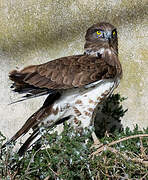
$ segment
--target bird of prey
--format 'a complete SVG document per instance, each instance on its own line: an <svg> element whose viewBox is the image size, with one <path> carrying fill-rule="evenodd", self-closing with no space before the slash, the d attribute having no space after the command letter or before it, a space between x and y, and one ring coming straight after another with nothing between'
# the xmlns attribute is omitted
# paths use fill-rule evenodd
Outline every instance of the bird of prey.
<svg viewBox="0 0 148 180"><path fill-rule="evenodd" d="M112 25L106 22L102 22L92 25L87 31L85 37L84 54L69 56L50 61L46 63L38 65L33 65L26 67L20 71L14 70L10 72L9 77L13 82L14 91L27 94L23 97L26 99L47 94L48 96L40 109L33 114L24 124L21 128L7 143L14 142L21 136L27 133L32 127L33 132L18 151L21 156L28 149L32 142L39 134L41 127L49 128L64 121L68 121L77 131L82 131L86 127L93 126L97 106L107 97L109 96L118 85L122 76L122 68L118 58L118 41L116 28Z"/></svg>

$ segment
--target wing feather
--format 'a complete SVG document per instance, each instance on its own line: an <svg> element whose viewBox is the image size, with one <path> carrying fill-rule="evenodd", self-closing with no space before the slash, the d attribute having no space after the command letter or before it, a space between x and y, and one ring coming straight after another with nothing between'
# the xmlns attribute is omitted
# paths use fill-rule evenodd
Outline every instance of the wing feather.
<svg viewBox="0 0 148 180"><path fill-rule="evenodd" d="M65 57L39 65L29 66L20 71L12 71L9 76L11 80L15 82L17 86L26 86L24 85L32 86L37 88L58 89L67 89L77 87L81 87L89 84L96 81L107 78L112 78L117 74L116 70L115 63L110 64L103 58L93 57L95 56L81 55L75 55L77 56L73 56Z"/></svg>

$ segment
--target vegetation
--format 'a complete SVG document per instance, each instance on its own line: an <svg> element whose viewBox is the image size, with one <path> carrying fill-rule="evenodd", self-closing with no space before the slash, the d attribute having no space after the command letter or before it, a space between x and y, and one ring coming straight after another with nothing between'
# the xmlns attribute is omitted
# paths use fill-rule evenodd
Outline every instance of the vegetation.
<svg viewBox="0 0 148 180"><path fill-rule="evenodd" d="M33 180L99 180L134 179L143 180L148 178L148 128L142 131L138 130L138 126L132 131L128 128L121 131L121 128L112 132L113 128L109 131L108 126L107 129L108 132L102 131L100 135L98 132L99 139L95 138L95 145L92 136L92 129L85 129L82 136L66 123L65 123L63 132L58 136L57 132L50 131L43 133L41 141L42 147L39 147L37 142L32 149L28 150L26 154L20 158L14 150L14 144L9 145L4 149L1 150L0 165L0 179L7 180L22 180L24 179ZM125 99L117 95L112 95L104 104L101 109L102 112L108 116L112 116L118 122L125 112L126 112L119 103ZM5 140L4 135L0 134L0 148ZM110 107L114 107L116 105L116 109L111 110ZM114 103L114 106L110 105Z"/></svg>

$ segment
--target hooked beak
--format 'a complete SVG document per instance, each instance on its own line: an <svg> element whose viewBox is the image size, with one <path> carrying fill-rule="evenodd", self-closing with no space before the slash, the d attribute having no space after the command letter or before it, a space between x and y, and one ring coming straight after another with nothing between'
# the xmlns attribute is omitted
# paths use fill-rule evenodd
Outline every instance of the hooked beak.
<svg viewBox="0 0 148 180"><path fill-rule="evenodd" d="M108 38L109 45L111 46L111 38Z"/></svg>
<svg viewBox="0 0 148 180"><path fill-rule="evenodd" d="M112 32L108 31L105 33L105 39L108 40L109 44L110 45L111 45L112 37Z"/></svg>

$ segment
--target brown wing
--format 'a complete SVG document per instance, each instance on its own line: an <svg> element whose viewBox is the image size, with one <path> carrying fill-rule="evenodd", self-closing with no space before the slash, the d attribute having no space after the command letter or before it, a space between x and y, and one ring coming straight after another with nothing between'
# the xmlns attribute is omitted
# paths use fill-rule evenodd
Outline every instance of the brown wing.
<svg viewBox="0 0 148 180"><path fill-rule="evenodd" d="M116 67L117 66L108 64L107 62L108 61L103 58L99 58L91 56L85 55L76 55L78 56L73 56L65 57L39 65L29 66L20 71L12 71L10 74L10 79L14 81L16 86L20 88L21 87L28 87L26 88L33 87L39 88L54 89L66 89L76 87L81 87L96 81L103 79L113 78L116 74Z"/></svg>

